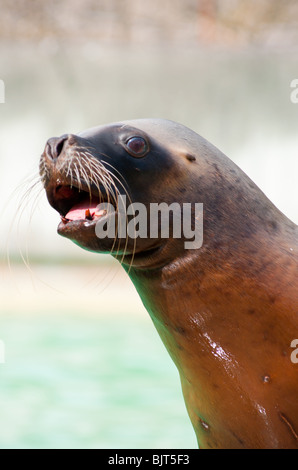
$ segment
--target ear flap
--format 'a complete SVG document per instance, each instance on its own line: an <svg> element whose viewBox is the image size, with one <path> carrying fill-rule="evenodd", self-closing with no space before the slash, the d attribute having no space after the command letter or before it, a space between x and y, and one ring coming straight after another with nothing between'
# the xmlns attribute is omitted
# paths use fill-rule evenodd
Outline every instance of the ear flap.
<svg viewBox="0 0 298 470"><path fill-rule="evenodd" d="M182 158L187 160L191 162L195 162L196 161L196 157L195 154L189 152L187 148L184 147L178 148L176 146L175 150L175 154L180 156Z"/></svg>
<svg viewBox="0 0 298 470"><path fill-rule="evenodd" d="M191 162L196 161L196 157L194 155L189 153L185 153L185 158Z"/></svg>

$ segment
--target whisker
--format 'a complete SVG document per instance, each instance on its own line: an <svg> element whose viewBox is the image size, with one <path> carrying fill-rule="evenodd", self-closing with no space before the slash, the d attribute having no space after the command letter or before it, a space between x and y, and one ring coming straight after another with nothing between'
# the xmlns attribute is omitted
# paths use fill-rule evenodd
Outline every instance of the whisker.
<svg viewBox="0 0 298 470"><path fill-rule="evenodd" d="M100 175L100 181L104 188L108 197L108 203L110 203L110 195L112 195L112 199L116 204L116 210L118 210L119 206L118 200L120 193L115 183L115 179L123 189L125 193L128 197L130 199L128 192L124 185L110 170L106 168L104 164L98 160L94 158L94 156L89 153L84 151L84 159L87 164L88 161L89 168L92 167L93 175L95 170L98 178ZM123 253L121 261L122 263L127 249L128 240L128 236L126 234L126 244ZM111 248L110 252L113 252L115 245L118 233L118 225L116 231L114 242ZM118 237L118 246L116 255L117 257L120 250L121 241ZM88 160L85 159L89 156ZM121 224L121 217L120 222Z"/></svg>
<svg viewBox="0 0 298 470"><path fill-rule="evenodd" d="M79 166L79 173L80 171L82 172L84 176L84 180L87 185L90 199L91 201L91 195L92 197L91 190L91 189L88 176L82 164L81 159L78 158L78 155L76 161L78 162Z"/></svg>
<svg viewBox="0 0 298 470"><path fill-rule="evenodd" d="M119 190L115 184L114 180L112 176L111 172L108 173L104 165L87 152L83 151L80 155L80 167L84 175L84 179L89 183L88 188L92 182L97 189L100 201L102 200L102 192L100 186L104 188L107 198L107 202L113 204L113 207L116 202L116 209L117 207ZM113 253L115 249L115 247L117 240L117 232L115 234L114 240L110 252ZM120 248L120 241L118 238L118 245L117 252ZM115 273L110 281L110 283L115 276L117 274ZM105 275L105 279L107 279L107 275ZM112 269L110 267L110 272ZM84 165L82 165L83 161Z"/></svg>
<svg viewBox="0 0 298 470"><path fill-rule="evenodd" d="M31 198L31 210L29 214L29 221L31 221L43 188L41 182L40 176L35 174L31 176L24 179L21 183L14 191L10 197L10 199L15 196L19 196L15 193L21 189L24 185L29 186L25 191L22 196L16 208L15 212L15 216L13 217L10 225L6 242L6 259L9 270L11 271L10 252L10 243L12 238L12 234L16 225L17 244L20 257L28 269L32 274L32 271L30 267L28 249L28 230L25 239L26 243L25 250L25 254L24 254L19 241L21 239L20 234L20 228L21 220L24 214L28 209L29 203ZM32 198L34 190L38 192L35 195L34 199Z"/></svg>
<svg viewBox="0 0 298 470"><path fill-rule="evenodd" d="M134 237L134 245L131 259L130 264L128 271L128 274L132 266L133 260L135 255L136 247L136 237ZM113 175L116 179L121 185L125 192L125 194L128 198L130 204L132 204L132 201L130 196L124 185L119 179ZM122 258L120 262L122 265L125 256L128 242L128 234L127 232L126 243L124 251ZM126 183L125 179L124 178L120 173L114 166L107 162L104 162L108 165L116 172L117 172L124 181Z"/></svg>
<svg viewBox="0 0 298 470"><path fill-rule="evenodd" d="M73 163L75 175L76 175L76 179L79 185L79 192L82 188L81 181L81 179L79 171L77 167L77 164L75 160Z"/></svg>
<svg viewBox="0 0 298 470"><path fill-rule="evenodd" d="M117 199L118 190L111 176L106 174L106 168L96 160L92 160L83 154L81 157L86 167L90 171L90 175L87 176L94 184L97 188L99 196L100 202L102 198L102 192L99 185L103 186L108 199L108 203L114 206L113 202L118 200ZM114 250L116 241L117 241L117 236L115 236L112 246L110 250L111 254ZM86 170L85 173L85 179L86 177ZM120 240L118 242L120 245Z"/></svg>
<svg viewBox="0 0 298 470"><path fill-rule="evenodd" d="M120 195L119 189L117 187L115 183L115 179L117 181L123 189L125 193L129 196L125 187L119 180L116 176L116 179L114 174L109 170L104 167L104 165L99 162L96 163L105 171L105 176L108 180L108 182L112 184L116 191L115 197L116 209L117 210L119 210L119 204L118 200ZM117 253L117 257L120 250L120 248L121 240L118 237L118 246ZM126 239L126 244L124 250L123 257L125 256L126 248L127 250L128 236ZM116 228L117 230L115 236L115 240L116 240L118 233L118 224ZM111 252L114 248L114 243ZM120 219L120 225L121 223L121 217ZM121 231L121 226L120 229ZM123 261L122 259L121 262Z"/></svg>

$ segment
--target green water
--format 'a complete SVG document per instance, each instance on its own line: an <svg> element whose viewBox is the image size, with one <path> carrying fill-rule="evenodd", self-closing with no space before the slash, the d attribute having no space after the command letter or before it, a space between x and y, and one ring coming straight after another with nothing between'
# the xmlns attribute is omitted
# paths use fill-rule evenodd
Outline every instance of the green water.
<svg viewBox="0 0 298 470"><path fill-rule="evenodd" d="M0 336L5 345L5 363L0 365L0 448L196 448L196 440L186 412L180 387L178 374L150 321L133 315L127 318L117 315L96 317L61 313L42 312L38 315L2 314Z"/></svg>

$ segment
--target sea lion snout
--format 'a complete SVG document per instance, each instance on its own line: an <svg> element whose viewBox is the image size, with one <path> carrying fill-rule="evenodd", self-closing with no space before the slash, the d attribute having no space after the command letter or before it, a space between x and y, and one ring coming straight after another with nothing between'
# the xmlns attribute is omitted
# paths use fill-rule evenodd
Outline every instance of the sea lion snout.
<svg viewBox="0 0 298 470"><path fill-rule="evenodd" d="M55 161L69 148L75 147L86 144L86 140L80 137L73 134L64 134L59 137L53 137L49 138L47 142L45 147L44 154L51 160Z"/></svg>
<svg viewBox="0 0 298 470"><path fill-rule="evenodd" d="M45 153L47 157L53 160L56 160L62 152L64 145L67 140L69 140L69 136L66 134L61 135L63 136L57 137L53 137L49 139L48 140L46 144L44 153Z"/></svg>

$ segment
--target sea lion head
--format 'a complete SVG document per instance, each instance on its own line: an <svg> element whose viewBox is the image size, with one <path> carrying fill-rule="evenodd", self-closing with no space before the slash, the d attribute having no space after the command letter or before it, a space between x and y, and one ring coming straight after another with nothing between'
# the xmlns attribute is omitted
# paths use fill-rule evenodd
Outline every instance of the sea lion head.
<svg viewBox="0 0 298 470"><path fill-rule="evenodd" d="M128 264L141 264L149 257L151 261L154 254L161 253L160 260L166 258L173 238L161 236L161 214L157 221L157 231L150 234L150 204L157 205L162 203L168 206L176 202L198 203L196 191L196 181L198 169L194 170L197 158L192 151L194 138L199 137L187 128L174 122L158 119L143 120L128 121L95 127L77 134L66 134L48 139L40 161L40 173L46 192L49 204L60 213L62 219L58 227L59 234L70 239L87 250L98 252L108 252ZM123 220L120 216L119 209L127 209L133 203L133 209L145 208L147 216L145 223L148 236L142 231L139 237L129 236L129 230L122 230L138 212L130 211ZM183 249L185 238L182 230L180 241L175 240L176 250ZM169 234L173 229L173 212L169 212ZM100 239L99 232L106 233L110 222L110 235ZM136 227L136 221L130 227L130 236ZM190 219L195 217L194 207L191 207ZM194 228L194 219L189 224ZM204 159L201 154L201 168Z"/></svg>

